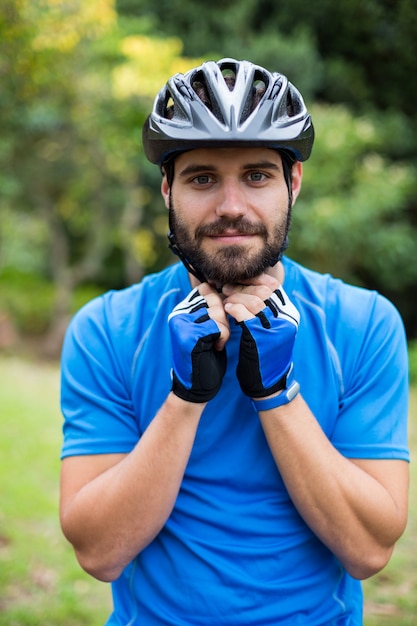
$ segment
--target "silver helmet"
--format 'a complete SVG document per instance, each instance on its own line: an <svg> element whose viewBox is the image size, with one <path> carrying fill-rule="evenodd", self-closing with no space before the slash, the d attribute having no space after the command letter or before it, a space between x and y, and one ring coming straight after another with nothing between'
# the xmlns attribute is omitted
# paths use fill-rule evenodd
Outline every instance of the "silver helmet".
<svg viewBox="0 0 417 626"><path fill-rule="evenodd" d="M217 62L209 61L186 73L174 75L161 90L155 100L152 112L146 120L143 130L143 143L146 156L152 162L160 165L178 153L202 147L267 147L287 153L291 160L305 161L309 158L314 140L314 130L312 122L301 95L283 74L270 72L262 67L248 62L226 58Z"/></svg>

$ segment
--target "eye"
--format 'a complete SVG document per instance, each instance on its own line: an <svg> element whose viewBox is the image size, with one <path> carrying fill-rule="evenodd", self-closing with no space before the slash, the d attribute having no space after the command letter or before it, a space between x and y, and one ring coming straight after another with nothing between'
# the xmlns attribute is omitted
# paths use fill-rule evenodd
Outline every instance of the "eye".
<svg viewBox="0 0 417 626"><path fill-rule="evenodd" d="M258 171L253 171L248 174L248 179L252 182L263 182L267 177L267 176L264 172Z"/></svg>
<svg viewBox="0 0 417 626"><path fill-rule="evenodd" d="M198 185L207 185L213 182L213 179L210 175L206 174L201 174L192 179L192 182Z"/></svg>

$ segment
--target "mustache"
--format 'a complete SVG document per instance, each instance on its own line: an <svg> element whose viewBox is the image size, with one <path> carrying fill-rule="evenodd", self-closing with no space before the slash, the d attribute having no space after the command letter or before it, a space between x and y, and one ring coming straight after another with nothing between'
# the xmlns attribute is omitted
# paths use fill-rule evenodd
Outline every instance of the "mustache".
<svg viewBox="0 0 417 626"><path fill-rule="evenodd" d="M244 235L259 235L266 239L268 234L265 225L262 223L253 223L241 217L235 218L223 217L215 222L197 227L195 233L195 239L199 240L204 237L209 236L220 236L230 230L235 230Z"/></svg>

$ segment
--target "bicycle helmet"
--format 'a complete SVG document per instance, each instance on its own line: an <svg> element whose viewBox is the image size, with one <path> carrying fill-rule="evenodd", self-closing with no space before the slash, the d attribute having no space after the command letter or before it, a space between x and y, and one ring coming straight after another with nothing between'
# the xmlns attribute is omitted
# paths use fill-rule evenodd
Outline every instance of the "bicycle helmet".
<svg viewBox="0 0 417 626"><path fill-rule="evenodd" d="M314 127L301 95L283 74L273 73L250 62L226 58L217 62L208 61L184 74L177 74L172 77L155 98L153 109L146 121L143 130L143 144L146 156L151 162L161 165L177 153L203 147L267 147L287 153L292 160L304 161L309 158L314 140ZM204 97L198 94L204 89Z"/></svg>

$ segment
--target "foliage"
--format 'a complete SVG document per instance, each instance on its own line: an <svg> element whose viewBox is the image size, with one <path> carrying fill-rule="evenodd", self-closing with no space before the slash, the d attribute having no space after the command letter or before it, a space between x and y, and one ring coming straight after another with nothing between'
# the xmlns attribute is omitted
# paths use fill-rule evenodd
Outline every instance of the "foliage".
<svg viewBox="0 0 417 626"><path fill-rule="evenodd" d="M307 26L316 36L318 52L325 63L325 71L318 96L332 102L345 102L362 111L370 105L382 110L400 111L415 119L416 114L414 105L417 95L417 86L414 80L416 57L417 5L411 0L366 0L344 0L337 2L326 0L306 4L303 0L294 0L290 3L281 2L277 4L271 0L263 0L264 10L273 11L273 18L269 17L277 27L293 36L300 24Z"/></svg>
<svg viewBox="0 0 417 626"><path fill-rule="evenodd" d="M24 273L12 270L3 273L2 280L2 288L0 296L0 310L10 314L18 330L26 334L35 335L44 333L47 329L50 323L52 317L54 301L54 289L51 283L34 274Z"/></svg>
<svg viewBox="0 0 417 626"><path fill-rule="evenodd" d="M5 78L3 85L3 108L0 114L0 122L5 131L0 140L0 172L4 172L4 184L0 189L0 220L2 224L0 270L10 268L41 275L55 284L55 310L57 321L71 309L72 294L77 285L94 280L104 287L118 287L139 279L149 266L155 245L154 222L159 212L143 220L142 207L146 191L140 183L140 132L149 105L150 88L144 79L145 73L140 65L141 52L154 60L154 79L160 86L169 72L183 68L187 61L179 57L181 43L176 40L162 42L131 37L125 38L119 31L111 0L65 1L21 2L9 0L0 10L0 72ZM126 86L133 87L128 71L141 78L135 82L139 88L126 93Z"/></svg>
<svg viewBox="0 0 417 626"><path fill-rule="evenodd" d="M201 63L203 59L194 59L181 57L183 45L180 39L176 38L159 39L155 37L151 38L144 35L128 35L121 40L120 48L125 58L124 62L115 67L113 71L113 89L116 97L122 101L132 97L143 98L147 97L152 101L159 90L169 76L179 72L183 73ZM158 53L154 54L157 49Z"/></svg>
<svg viewBox="0 0 417 626"><path fill-rule="evenodd" d="M253 0L230 0L226 3L221 0L212 1L210 8L201 0L160 0L157 4L151 0L119 0L117 7L121 15L129 16L123 23L141 16L142 21L147 18L147 29L154 34L163 32L165 36L180 38L185 55L196 57L213 58L229 57L245 58L275 70L278 64L281 72L287 72L294 82L302 88L304 96L311 99L317 91L322 69L321 60L316 50L316 44L313 31L301 26L290 37L283 32L277 33L270 11L264 14L270 28L265 28L259 24L259 0ZM144 63L148 63L148 73L152 74L152 62L147 56Z"/></svg>
<svg viewBox="0 0 417 626"><path fill-rule="evenodd" d="M417 149L416 81L412 80L416 70L417 48L417 5L410 0L400 0L394 4L388 0L344 1L321 0L307 4L302 0L287 3L268 0L215 2L209 10L203 0L118 0L117 7L120 15L146 17L150 30L170 36L181 36L186 54L213 57L231 56L247 58L288 74L290 78L302 91L310 108L313 104L317 140L312 159L306 166L306 178L302 195L296 210L290 251L301 261L371 288L377 288L394 300L406 320L410 336L417 335L417 319L408 295L410 290L416 288L417 262L413 244L417 222L415 160ZM337 103L335 110L327 105ZM308 229L300 227L307 222Z"/></svg>
<svg viewBox="0 0 417 626"><path fill-rule="evenodd" d="M53 284L38 274L23 272L13 269L8 269L2 273L2 286L0 294L0 311L9 315L20 334L30 336L35 336L44 334L50 326L54 311L55 291ZM83 284L75 288L69 313L73 314L91 299L101 294L103 290L94 285Z"/></svg>
<svg viewBox="0 0 417 626"><path fill-rule="evenodd" d="M100 265L112 242L115 210L120 210L125 184L118 181L123 170L123 181L129 174L126 164L122 168L119 159L120 153L127 160L132 151L126 141L122 147L117 145L120 121L112 107L111 93L106 76L106 57L111 51L112 25L115 17L111 0L80 2L57 2L45 0L37 3L8 1L2 9L3 30L8 36L8 46L2 38L4 83L2 92L11 97L1 115L5 134L2 143L10 146L9 152L2 151L14 194L2 198L1 211L15 212L16 219L29 211L44 225L49 236L43 243L45 249L43 273L61 287L60 297L66 287L73 288L79 281L90 278ZM105 32L109 38L106 46L101 47ZM10 261L6 256L2 264L7 266Z"/></svg>
<svg viewBox="0 0 417 626"><path fill-rule="evenodd" d="M417 86L414 80L417 48L417 7L413 0L368 0L364 2L360 0L318 0L308 3L303 0L288 2L272 0L227 0L213 0L209 9L204 0L125 0L117 0L117 9L123 16L146 16L152 30L170 36L179 36L184 43L184 53L193 56L243 56L252 58L257 51L257 42L268 42L262 54L265 62L284 71L287 56L273 55L280 42L293 42L295 49L295 60L300 39L309 40L312 58L305 54L302 67L294 67L293 79L304 91L306 86L301 78L304 71L312 71L316 97L327 102L346 102L360 110L371 105L383 110L398 110L415 119L416 115L414 104L417 98ZM288 59L292 50L287 47Z"/></svg>
<svg viewBox="0 0 417 626"><path fill-rule="evenodd" d="M38 294L41 312L35 326L45 328L47 308L51 313L48 321L58 323L75 307L73 295L78 285L96 283L99 289L122 287L171 262L166 239L166 211L159 194L160 172L145 160L141 147L141 128L156 92L172 73L185 70L207 57L242 56L288 74L304 95L313 113L318 139L311 160L306 164L304 188L295 210L290 253L304 263L385 293L396 303L404 317L410 337L417 336L417 316L408 294L417 287L417 262L413 244L417 224L415 158L417 151L417 115L414 110L415 82L417 8L410 0L400 0L395 6L387 0L300 3L265 0L215 0L209 6L201 0L119 0L115 7L114 0L4 0L0 7L0 128L0 274L11 270L53 283L53 301ZM19 324L28 325L23 303L16 308Z"/></svg>
<svg viewBox="0 0 417 626"><path fill-rule="evenodd" d="M409 305L408 293L417 282L417 259L415 252L416 228L410 223L407 211L414 194L415 167L406 162L392 162L382 155L389 148L390 130L380 117L354 117L345 106L322 106L311 107L317 135L312 158L305 164L303 190L295 208L289 251L294 258L320 271L326 271L355 283L380 289L402 305L403 313L410 325L414 314Z"/></svg>
<svg viewBox="0 0 417 626"><path fill-rule="evenodd" d="M417 386L417 340L412 340L414 341L409 342L409 354L410 376L410 381L412 385Z"/></svg>

